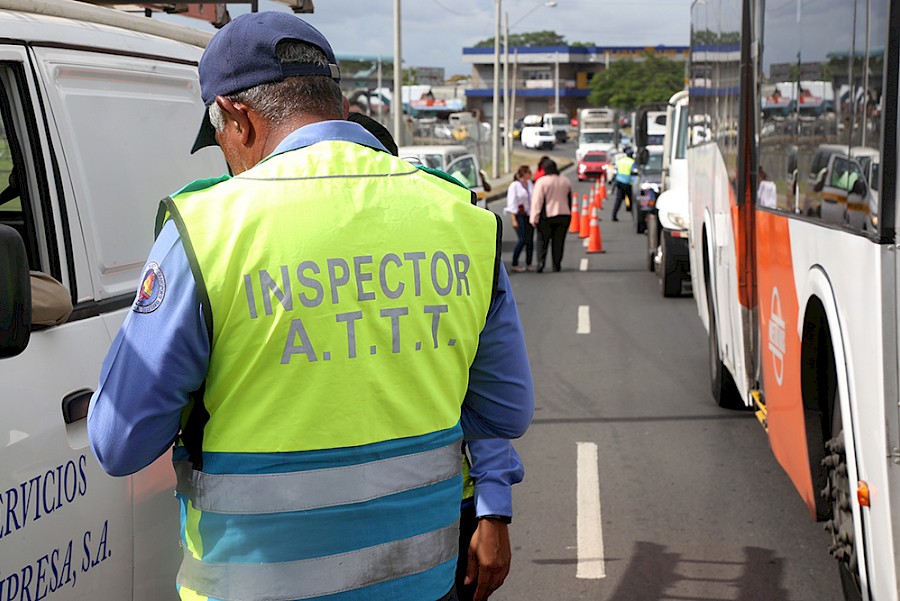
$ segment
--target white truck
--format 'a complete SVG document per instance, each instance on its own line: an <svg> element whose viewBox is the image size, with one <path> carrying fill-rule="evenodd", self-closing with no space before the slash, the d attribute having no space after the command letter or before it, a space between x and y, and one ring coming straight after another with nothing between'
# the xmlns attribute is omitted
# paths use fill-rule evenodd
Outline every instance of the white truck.
<svg viewBox="0 0 900 601"><path fill-rule="evenodd" d="M545 113L543 116L543 127L551 131L554 135L557 143L564 143L568 140L570 129L570 117L564 113Z"/></svg>
<svg viewBox="0 0 900 601"><path fill-rule="evenodd" d="M579 111L578 122L578 136L576 154L576 161L580 160L589 151L605 151L611 153L619 149L619 129L615 110L610 108L584 108Z"/></svg>
<svg viewBox="0 0 900 601"><path fill-rule="evenodd" d="M690 133L688 109L688 95L686 91L679 91L670 98L666 115L667 129L664 137L662 167L662 191L655 204L655 213L648 216L648 267L658 275L660 293L665 297L672 297L691 291L689 245L688 171L686 150Z"/></svg>
<svg viewBox="0 0 900 601"><path fill-rule="evenodd" d="M194 179L221 175L227 168L217 148L188 154L203 113L196 67L209 34L82 3L63 0L0 0L0 189L0 304L0 412L3 426L0 447L0 599L68 601L106 600L155 601L176 599L175 577L181 558L174 473L168 454L134 476L114 479L103 472L88 447L87 406L112 339L131 306L149 248L159 200ZM70 300L75 309L62 325L40 326L32 323L30 279L36 271L60 281L63 301Z"/></svg>

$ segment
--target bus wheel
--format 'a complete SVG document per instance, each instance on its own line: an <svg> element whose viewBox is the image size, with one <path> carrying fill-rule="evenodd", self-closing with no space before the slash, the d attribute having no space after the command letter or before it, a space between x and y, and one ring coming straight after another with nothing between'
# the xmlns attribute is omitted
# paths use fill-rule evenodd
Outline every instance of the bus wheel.
<svg viewBox="0 0 900 601"><path fill-rule="evenodd" d="M827 484L820 494L832 505L832 518L825 523L824 528L831 533L833 544L829 550L838 562L844 596L847 601L861 601L862 597L858 574L859 568L851 501L851 488L847 471L845 446L839 407L835 407L834 430L838 433L826 443L827 453L822 463L828 470Z"/></svg>
<svg viewBox="0 0 900 601"><path fill-rule="evenodd" d="M707 301L709 320L709 355L711 390L714 398L720 407L728 409L745 409L732 376L720 358L719 353L717 334L717 324L711 296L711 290L707 280Z"/></svg>

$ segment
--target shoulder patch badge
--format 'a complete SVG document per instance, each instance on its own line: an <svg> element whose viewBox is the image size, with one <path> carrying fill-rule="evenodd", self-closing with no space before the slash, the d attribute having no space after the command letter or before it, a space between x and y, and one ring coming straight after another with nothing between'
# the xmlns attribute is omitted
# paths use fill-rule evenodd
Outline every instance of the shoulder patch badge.
<svg viewBox="0 0 900 601"><path fill-rule="evenodd" d="M140 313L150 313L156 310L161 304L164 298L166 290L166 284L164 276L158 264L154 262L150 262L145 271L133 305L133 311Z"/></svg>

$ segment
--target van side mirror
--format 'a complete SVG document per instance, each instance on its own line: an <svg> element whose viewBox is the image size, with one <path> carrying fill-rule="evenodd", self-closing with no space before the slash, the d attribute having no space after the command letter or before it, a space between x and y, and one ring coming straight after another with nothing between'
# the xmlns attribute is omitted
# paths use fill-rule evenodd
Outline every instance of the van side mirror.
<svg viewBox="0 0 900 601"><path fill-rule="evenodd" d="M867 187L865 182L861 179L857 179L853 185L851 191L852 194L862 197L866 196L867 192Z"/></svg>
<svg viewBox="0 0 900 601"><path fill-rule="evenodd" d="M26 348L30 339L32 306L31 299L30 274L24 242L16 230L6 225L0 225L0 358L17 356Z"/></svg>

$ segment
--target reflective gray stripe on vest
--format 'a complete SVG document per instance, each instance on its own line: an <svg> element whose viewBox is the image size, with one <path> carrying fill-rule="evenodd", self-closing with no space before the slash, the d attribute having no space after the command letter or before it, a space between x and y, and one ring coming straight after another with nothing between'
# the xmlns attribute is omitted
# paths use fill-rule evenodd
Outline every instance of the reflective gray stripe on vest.
<svg viewBox="0 0 900 601"><path fill-rule="evenodd" d="M202 595L225 601L288 601L311 598L353 590L423 572L457 558L459 531L457 522L445 528L409 538L335 555L290 562L272 563L209 563L196 559L185 549L183 562L177 578L177 583ZM447 591L423 591L423 598L438 598Z"/></svg>
<svg viewBox="0 0 900 601"><path fill-rule="evenodd" d="M263 474L211 474L193 470L189 462L175 462L178 481L177 492L190 496L194 509L225 514L267 514L308 510L363 502L441 482L459 475L461 471L459 442L455 441L449 445L428 451L348 466L285 473Z"/></svg>

